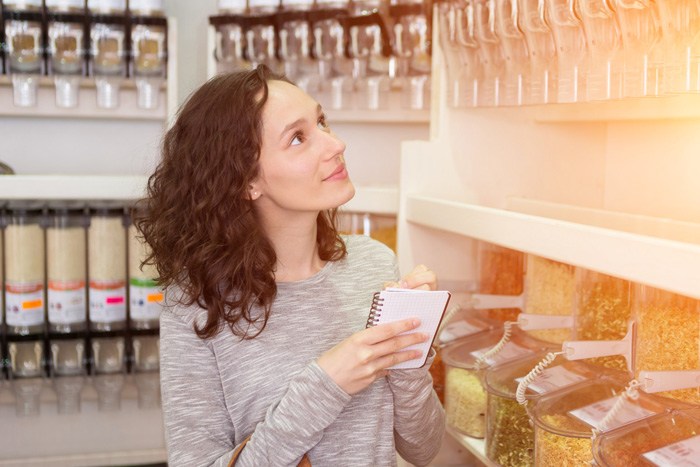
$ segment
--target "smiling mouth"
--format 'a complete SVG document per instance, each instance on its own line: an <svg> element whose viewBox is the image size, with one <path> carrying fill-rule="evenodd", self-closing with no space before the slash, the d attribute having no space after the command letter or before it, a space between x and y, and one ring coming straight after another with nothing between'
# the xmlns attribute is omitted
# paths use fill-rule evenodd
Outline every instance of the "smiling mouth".
<svg viewBox="0 0 700 467"><path fill-rule="evenodd" d="M334 172L324 179L323 180L325 181L330 180L339 176L345 176L346 172L346 169L345 164L340 164L334 171Z"/></svg>

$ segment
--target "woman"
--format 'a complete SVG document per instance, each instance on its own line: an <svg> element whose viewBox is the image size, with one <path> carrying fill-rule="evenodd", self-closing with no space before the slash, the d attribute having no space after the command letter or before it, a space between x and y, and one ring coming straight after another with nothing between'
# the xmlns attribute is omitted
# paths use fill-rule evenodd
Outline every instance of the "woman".
<svg viewBox="0 0 700 467"><path fill-rule="evenodd" d="M365 236L340 236L335 226L336 209L355 195L343 159L345 144L332 133L317 102L290 83L261 67L252 71L216 77L194 92L164 138L162 162L150 179L145 204L149 215L136 221L153 251L151 258L174 303L161 316L161 380L168 455L170 467L211 465L272 466L297 465L304 456L315 466L395 465L397 451L411 463L426 465L438 452L444 429L444 412L433 391L428 369L433 357L421 369L386 371L391 365L418 357L418 353L404 349L428 337L412 331L418 324L415 319L364 329L373 293L399 277L392 250ZM435 275L425 267L418 267L398 284L406 288L435 288Z"/></svg>

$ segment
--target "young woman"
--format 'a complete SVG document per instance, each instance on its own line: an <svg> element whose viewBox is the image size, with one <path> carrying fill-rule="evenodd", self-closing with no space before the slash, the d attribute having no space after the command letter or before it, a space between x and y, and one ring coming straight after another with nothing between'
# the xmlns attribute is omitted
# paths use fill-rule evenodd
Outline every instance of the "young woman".
<svg viewBox="0 0 700 467"><path fill-rule="evenodd" d="M303 458L315 466L383 466L396 464L396 450L411 463L424 466L438 453L444 429L444 412L433 390L428 370L432 355L422 369L386 371L391 365L418 357L405 347L427 340L427 336L411 331L419 324L413 319L364 329L373 294L390 282L404 287L435 289L435 274L422 265L400 280L393 251L366 236L340 236L335 225L336 209L355 194L344 161L345 144L330 130L319 103L290 83L261 66L256 70L215 77L195 92L180 111L176 121L164 138L162 161L150 179L145 206L149 214L136 222L153 251L150 261L157 265L162 284L169 286L169 305L161 316L161 380L169 466L292 466Z"/></svg>

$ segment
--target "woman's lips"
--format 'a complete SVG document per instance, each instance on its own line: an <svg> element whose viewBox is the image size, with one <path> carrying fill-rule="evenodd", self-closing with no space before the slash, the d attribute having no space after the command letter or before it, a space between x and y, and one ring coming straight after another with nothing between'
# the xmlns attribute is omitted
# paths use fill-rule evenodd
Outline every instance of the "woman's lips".
<svg viewBox="0 0 700 467"><path fill-rule="evenodd" d="M347 178L348 175L344 164L340 164L333 173L324 179L324 181L328 181L341 180Z"/></svg>

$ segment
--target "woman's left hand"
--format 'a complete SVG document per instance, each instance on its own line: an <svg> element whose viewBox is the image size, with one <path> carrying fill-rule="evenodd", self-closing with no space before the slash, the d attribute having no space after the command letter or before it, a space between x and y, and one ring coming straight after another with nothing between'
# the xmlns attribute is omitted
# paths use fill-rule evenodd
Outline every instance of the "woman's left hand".
<svg viewBox="0 0 700 467"><path fill-rule="evenodd" d="M422 264L415 267L411 272L406 275L398 282L388 282L384 284L385 288L392 287L423 290L436 290L437 286L437 277L434 271Z"/></svg>

